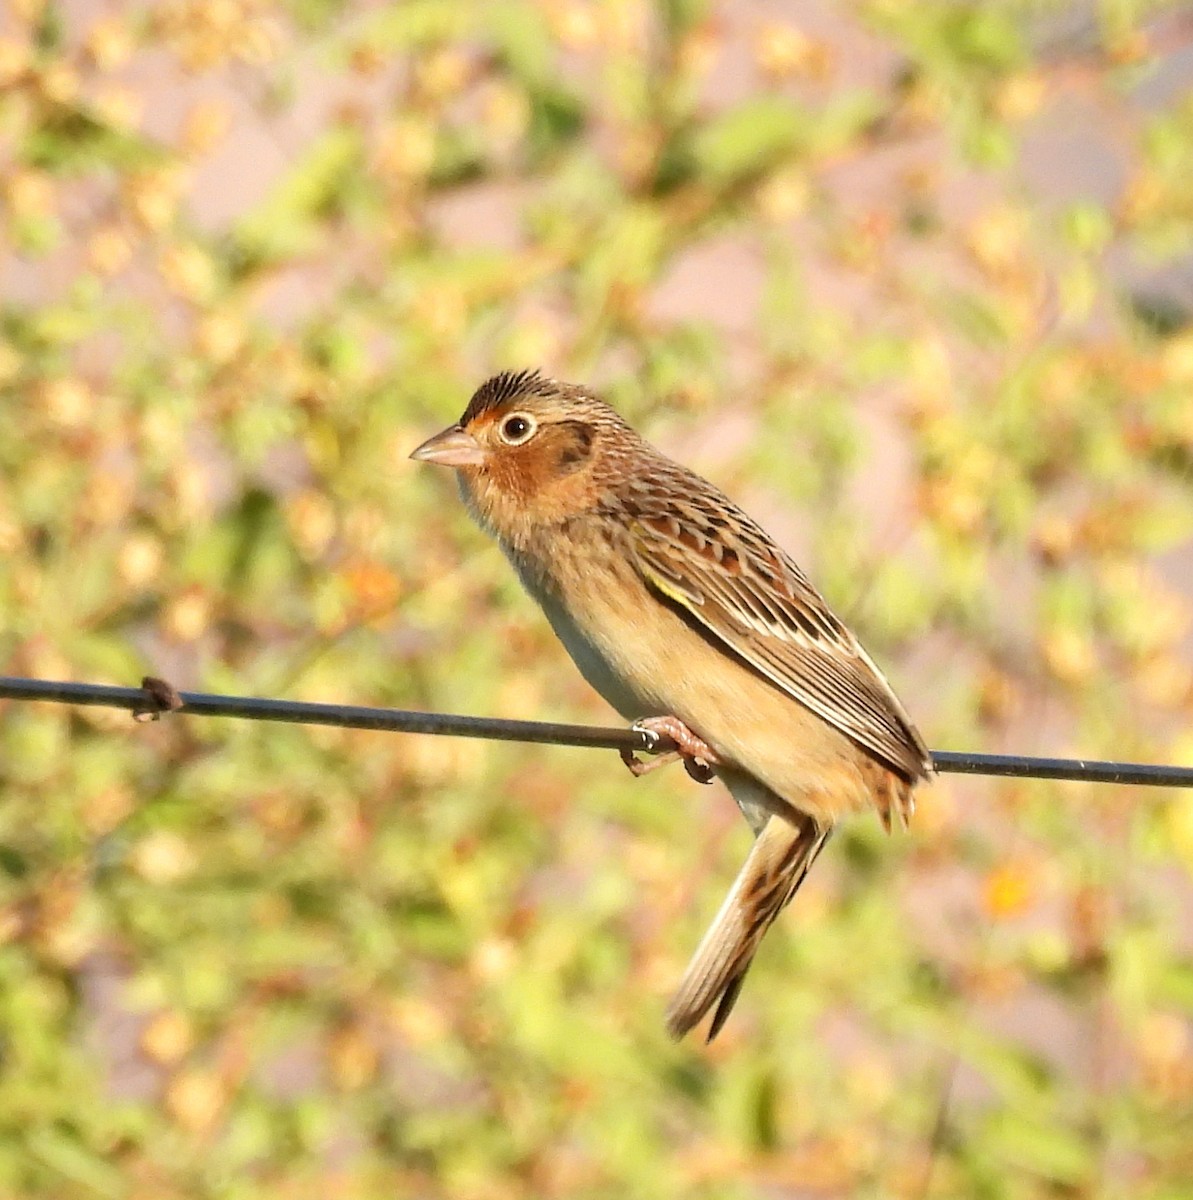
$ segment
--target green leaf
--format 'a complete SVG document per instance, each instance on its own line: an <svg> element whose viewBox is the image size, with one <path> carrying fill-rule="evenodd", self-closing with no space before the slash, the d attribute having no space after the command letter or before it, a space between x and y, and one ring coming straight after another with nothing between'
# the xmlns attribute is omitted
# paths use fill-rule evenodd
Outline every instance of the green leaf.
<svg viewBox="0 0 1193 1200"><path fill-rule="evenodd" d="M351 127L341 126L329 130L308 149L284 180L274 188L270 195L236 226L234 233L235 257L242 268L294 256L308 248L314 241L319 223L337 210L343 199L346 187L360 166L363 154L360 133Z"/></svg>
<svg viewBox="0 0 1193 1200"><path fill-rule="evenodd" d="M43 121L34 128L25 143L25 160L32 166L60 175L79 175L105 167L123 170L142 169L166 162L170 156L165 149L140 136L113 128L80 108L55 106Z"/></svg>
<svg viewBox="0 0 1193 1200"><path fill-rule="evenodd" d="M723 186L758 175L806 145L810 132L809 119L792 102L778 97L758 97L744 102L716 117L697 132L692 143L692 154L702 176L712 183Z"/></svg>
<svg viewBox="0 0 1193 1200"><path fill-rule="evenodd" d="M1092 1167L1089 1147L1084 1137L1055 1121L1040 1120L1038 1116L1004 1108L985 1122L983 1132L985 1152L996 1156L1010 1167L1024 1169L1051 1183L1075 1187L1090 1179Z"/></svg>

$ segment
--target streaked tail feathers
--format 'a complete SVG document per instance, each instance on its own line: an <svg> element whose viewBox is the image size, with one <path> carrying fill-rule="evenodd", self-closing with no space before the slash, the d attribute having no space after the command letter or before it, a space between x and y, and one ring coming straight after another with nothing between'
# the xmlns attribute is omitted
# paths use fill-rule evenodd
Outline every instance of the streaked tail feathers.
<svg viewBox="0 0 1193 1200"><path fill-rule="evenodd" d="M667 1029L677 1040L693 1028L716 1002L716 1009L708 1035L709 1042L718 1034L733 1008L745 976L764 933L795 894L832 831L802 813L789 818L772 815L760 831L747 858L717 914L698 947L666 1012Z"/></svg>
<svg viewBox="0 0 1193 1200"><path fill-rule="evenodd" d="M889 834L895 825L904 830L908 828L915 809L914 789L918 780L909 780L877 763L866 764L865 771L869 778L873 805L885 830Z"/></svg>

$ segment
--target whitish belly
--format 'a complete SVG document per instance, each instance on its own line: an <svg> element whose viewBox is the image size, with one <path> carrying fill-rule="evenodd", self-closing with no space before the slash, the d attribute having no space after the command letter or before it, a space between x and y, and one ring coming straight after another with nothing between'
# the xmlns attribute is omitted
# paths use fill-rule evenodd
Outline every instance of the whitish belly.
<svg viewBox="0 0 1193 1200"><path fill-rule="evenodd" d="M541 608L556 635L584 678L616 711L629 720L657 714L660 710L610 668L608 659L568 613L554 593L545 589L537 578L511 554L510 559L524 587Z"/></svg>

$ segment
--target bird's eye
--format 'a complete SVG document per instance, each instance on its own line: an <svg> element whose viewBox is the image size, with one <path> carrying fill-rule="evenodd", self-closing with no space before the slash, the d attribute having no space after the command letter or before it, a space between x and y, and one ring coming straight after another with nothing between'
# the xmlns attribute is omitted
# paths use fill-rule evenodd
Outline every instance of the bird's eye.
<svg viewBox="0 0 1193 1200"><path fill-rule="evenodd" d="M536 425L534 421L529 415L519 413L507 417L500 426L500 433L503 440L510 445L519 445L525 443L536 431Z"/></svg>

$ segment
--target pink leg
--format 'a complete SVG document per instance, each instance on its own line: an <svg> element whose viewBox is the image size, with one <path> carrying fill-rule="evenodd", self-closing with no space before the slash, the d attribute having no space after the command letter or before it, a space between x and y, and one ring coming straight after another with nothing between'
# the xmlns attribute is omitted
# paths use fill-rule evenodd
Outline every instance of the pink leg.
<svg viewBox="0 0 1193 1200"><path fill-rule="evenodd" d="M618 751L623 762L635 777L640 777L673 762L680 757L678 751L673 751L657 755L647 760L638 759L632 750L622 749Z"/></svg>
<svg viewBox="0 0 1193 1200"><path fill-rule="evenodd" d="M714 773L713 769L720 761L715 751L704 741L675 716L669 715L645 718L635 722L633 728L667 738L675 743L677 749L660 755L652 761L642 762L629 750L620 751L623 761L636 777L667 764L677 757L682 758L686 772L699 783L711 783Z"/></svg>

